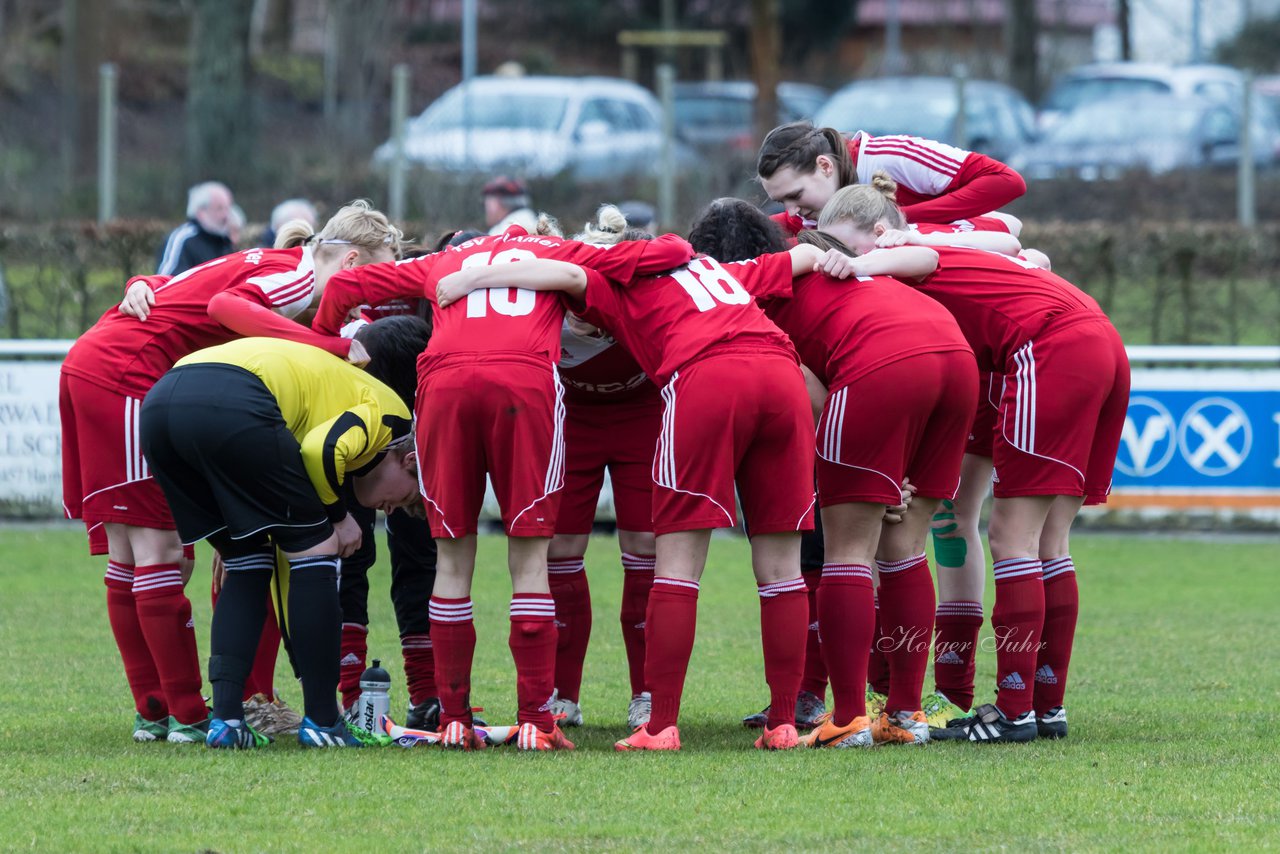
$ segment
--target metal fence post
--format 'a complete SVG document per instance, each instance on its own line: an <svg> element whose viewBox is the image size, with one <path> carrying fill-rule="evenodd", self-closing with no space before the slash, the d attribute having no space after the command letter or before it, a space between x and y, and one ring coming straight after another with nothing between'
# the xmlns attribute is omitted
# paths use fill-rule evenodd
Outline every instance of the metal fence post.
<svg viewBox="0 0 1280 854"><path fill-rule="evenodd" d="M967 129L966 84L968 72L966 64L958 63L953 67L953 77L955 85L957 109L955 124L955 145L960 148L968 149Z"/></svg>
<svg viewBox="0 0 1280 854"><path fill-rule="evenodd" d="M668 62L662 62L657 69L658 94L662 109L662 139L661 158L658 187L658 217L661 228L669 231L673 226L675 218L675 161L674 134L675 130L674 109L674 94L675 72L674 66Z"/></svg>
<svg viewBox="0 0 1280 854"><path fill-rule="evenodd" d="M1256 191L1256 167L1253 150L1252 124L1254 108L1254 72L1246 72L1241 115L1241 128L1239 145L1237 202L1239 223L1243 227L1251 230L1257 228Z"/></svg>
<svg viewBox="0 0 1280 854"><path fill-rule="evenodd" d="M117 125L117 87L118 77L116 65L104 62L99 68L99 134L98 157L98 223L106 223L115 217L116 209Z"/></svg>
<svg viewBox="0 0 1280 854"><path fill-rule="evenodd" d="M405 63L399 63L392 68L391 134L393 150L389 173L388 198L388 215L393 222L402 222L405 214L406 178L407 169L405 147L405 134L409 95L409 68Z"/></svg>

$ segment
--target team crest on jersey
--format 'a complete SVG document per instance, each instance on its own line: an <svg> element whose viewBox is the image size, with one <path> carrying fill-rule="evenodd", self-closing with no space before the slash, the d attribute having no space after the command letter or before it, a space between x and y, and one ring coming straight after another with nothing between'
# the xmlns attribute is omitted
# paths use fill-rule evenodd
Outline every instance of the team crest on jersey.
<svg viewBox="0 0 1280 854"><path fill-rule="evenodd" d="M256 265L260 263L264 257L264 253L262 249L259 248L246 251L244 255L244 259L246 263L250 263Z"/></svg>

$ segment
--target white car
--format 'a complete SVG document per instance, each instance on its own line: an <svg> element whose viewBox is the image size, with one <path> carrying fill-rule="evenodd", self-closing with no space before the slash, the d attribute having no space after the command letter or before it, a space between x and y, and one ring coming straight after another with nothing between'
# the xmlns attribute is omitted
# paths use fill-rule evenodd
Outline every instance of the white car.
<svg viewBox="0 0 1280 854"><path fill-rule="evenodd" d="M662 142L660 106L652 94L635 83L617 78L532 76L526 77L483 76L453 87L405 126L405 149L408 162L441 171L515 174L535 178L566 173L578 180L606 180L618 177L654 174L660 166ZM374 164L385 167L392 155L392 141L387 141L374 152ZM687 164L690 156L688 149L677 144L676 163Z"/></svg>
<svg viewBox="0 0 1280 854"><path fill-rule="evenodd" d="M1202 97L1226 103L1238 109L1242 97L1245 76L1237 69L1208 63L1180 65L1132 62L1104 62L1083 65L1058 78L1043 99L1038 117L1039 129L1046 132L1077 107L1105 100L1152 94L1166 94L1182 97Z"/></svg>

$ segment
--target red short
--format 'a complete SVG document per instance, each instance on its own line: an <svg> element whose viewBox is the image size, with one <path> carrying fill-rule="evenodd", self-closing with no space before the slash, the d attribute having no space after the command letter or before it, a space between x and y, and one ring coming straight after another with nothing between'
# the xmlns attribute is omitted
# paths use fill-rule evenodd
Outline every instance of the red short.
<svg viewBox="0 0 1280 854"><path fill-rule="evenodd" d="M752 534L805 531L813 528L812 440L813 422L804 381L798 365L778 350L748 350L716 353L676 372L662 391L664 403L662 428L652 466L654 532L659 535L680 531L736 526L735 482L749 530Z"/></svg>
<svg viewBox="0 0 1280 854"><path fill-rule="evenodd" d="M139 441L139 413L142 401L101 387L78 377L61 373L59 403L61 416L63 501L66 517L83 519L89 532L91 555L108 553L103 523L115 523L162 530L175 530L175 525L162 491L151 475Z"/></svg>
<svg viewBox="0 0 1280 854"><path fill-rule="evenodd" d="M900 504L902 479L909 476L921 497L952 498L958 486L965 441L976 404L977 374L973 355L965 350L914 355L881 367L830 393L817 427L818 493L822 507L851 502Z"/></svg>
<svg viewBox="0 0 1280 854"><path fill-rule="evenodd" d="M1050 495L1084 496L1088 505L1106 502L1127 409L1130 384L1129 362L1120 336L1106 318L1090 317L1050 329L1018 350L1006 375L993 451L995 497Z"/></svg>
<svg viewBox="0 0 1280 854"><path fill-rule="evenodd" d="M606 467L610 477L616 523L621 531L652 532L653 481L650 476L656 442L662 425L662 399L653 394L622 403L572 404L567 405L565 428L566 458L565 488L556 526L556 534L578 535L591 533Z"/></svg>
<svg viewBox="0 0 1280 854"><path fill-rule="evenodd" d="M992 456L994 436L1002 392L1003 376L997 373L980 372L979 376L977 404L964 453L988 458Z"/></svg>
<svg viewBox="0 0 1280 854"><path fill-rule="evenodd" d="M564 482L564 408L559 378L553 365L535 360L523 361L505 355L454 360L435 367L420 378L416 398L417 436L420 484L434 538L457 538L477 532L477 521L484 500L486 472L493 485L507 534L522 537L552 537Z"/></svg>

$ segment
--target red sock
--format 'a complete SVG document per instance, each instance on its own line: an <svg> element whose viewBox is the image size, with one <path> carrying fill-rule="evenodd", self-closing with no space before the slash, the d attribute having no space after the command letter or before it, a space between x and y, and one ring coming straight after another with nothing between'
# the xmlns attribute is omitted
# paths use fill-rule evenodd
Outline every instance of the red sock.
<svg viewBox="0 0 1280 854"><path fill-rule="evenodd" d="M349 709L357 702L361 694L359 683L362 673L366 668L368 627L360 624L343 622L341 633L340 662L338 688L340 692L342 708Z"/></svg>
<svg viewBox="0 0 1280 854"><path fill-rule="evenodd" d="M555 624L558 637L556 651L554 686L560 698L578 701L584 665L592 624L592 613L589 586L583 557L549 559L548 568L550 591L555 603Z"/></svg>
<svg viewBox="0 0 1280 854"><path fill-rule="evenodd" d="M924 680L928 664L935 606L934 584L926 557L923 553L912 558L890 562L877 561L880 579L881 612L882 622L890 642L885 654L888 660L891 675L886 710L890 712L920 710Z"/></svg>
<svg viewBox="0 0 1280 854"><path fill-rule="evenodd" d="M136 711L149 721L166 721L169 713L156 667L142 631L132 590L134 566L108 560L104 581L106 586L108 618L124 667L126 678L134 699Z"/></svg>
<svg viewBox="0 0 1280 854"><path fill-rule="evenodd" d="M874 622L873 629L873 639L869 653L867 672L867 680L874 691L883 695L887 695L890 688L890 672L888 659L884 651L890 642L885 640L880 612L878 593L873 593Z"/></svg>
<svg viewBox="0 0 1280 854"><path fill-rule="evenodd" d="M938 603L935 617L936 633L934 648L935 688L953 703L966 711L973 704L977 643L979 631L983 622L983 608L980 602L958 600Z"/></svg>
<svg viewBox="0 0 1280 854"><path fill-rule="evenodd" d="M642 555L623 553L621 559L624 571L621 607L619 616L622 635L627 657L632 695L637 695L646 690L644 678L645 658L645 620L650 590L653 584L656 559L653 555Z"/></svg>
<svg viewBox="0 0 1280 854"><path fill-rule="evenodd" d="M510 627L509 644L516 668L518 709L517 724L532 723L544 732L552 731L554 723L549 707L557 670L557 645L556 606L551 594L531 593L515 593L510 604Z"/></svg>
<svg viewBox="0 0 1280 854"><path fill-rule="evenodd" d="M996 587L992 624L997 650L997 706L1010 719L1033 709L1033 682L1045 613L1044 585L1041 576L1041 561L1033 558L1015 558L996 561L994 567Z"/></svg>
<svg viewBox="0 0 1280 854"><path fill-rule="evenodd" d="M476 637L473 619L473 607L471 598L444 598L432 596L429 602L429 613L436 672L435 676L441 703L440 725L442 732L447 724L456 720L471 725L470 681Z"/></svg>
<svg viewBox="0 0 1280 854"><path fill-rule="evenodd" d="M646 728L651 735L677 723L684 683L695 636L699 582L656 576L650 593L646 618L646 652L645 683L652 696L651 718Z"/></svg>
<svg viewBox="0 0 1280 854"><path fill-rule="evenodd" d="M818 594L819 622L823 636L822 649L830 681L833 703L833 724L843 726L866 714L865 697L869 651L874 635L875 614L871 570L866 565L824 563Z"/></svg>
<svg viewBox="0 0 1280 854"><path fill-rule="evenodd" d="M808 604L808 628L806 645L804 670L801 683L801 690L812 694L821 699L825 699L827 684L827 670L822 656L817 607L817 592L821 577L820 569L801 573L806 583Z"/></svg>
<svg viewBox="0 0 1280 854"><path fill-rule="evenodd" d="M246 682L243 700L247 700L257 694L262 694L270 700L276 700L274 684L275 668L282 635L277 620L274 604L269 593L268 602L264 624L252 668Z"/></svg>
<svg viewBox="0 0 1280 854"><path fill-rule="evenodd" d="M809 619L808 592L803 578L798 576L794 578L757 586L761 604L761 630L764 658L765 679L770 689L770 705L766 725L770 730L784 724L794 725L796 700L804 668L805 643L807 638Z"/></svg>
<svg viewBox="0 0 1280 854"><path fill-rule="evenodd" d="M1042 578L1044 584L1045 614L1041 648L1038 655L1033 698L1035 712L1042 715L1064 702L1068 671L1078 614L1079 599L1076 574L1072 559L1067 556L1044 562Z"/></svg>
<svg viewBox="0 0 1280 854"><path fill-rule="evenodd" d="M141 628L157 670L170 714L180 723L188 725L198 723L208 718L208 710L201 694L202 679L190 602L183 592L183 584L178 565L174 563L136 567L132 589Z"/></svg>
<svg viewBox="0 0 1280 854"><path fill-rule="evenodd" d="M410 704L416 706L432 698L439 698L435 677L434 649L431 635L426 633L404 635L401 639L402 654Z"/></svg>

